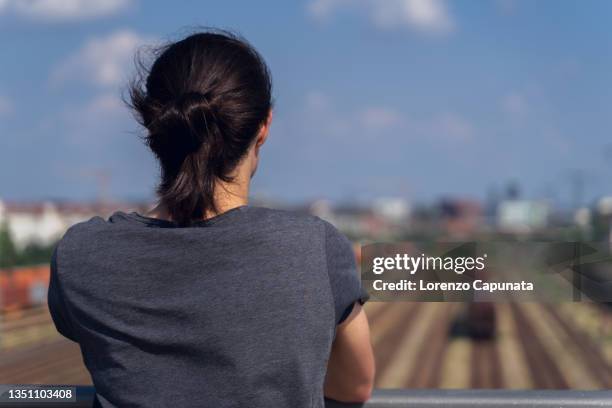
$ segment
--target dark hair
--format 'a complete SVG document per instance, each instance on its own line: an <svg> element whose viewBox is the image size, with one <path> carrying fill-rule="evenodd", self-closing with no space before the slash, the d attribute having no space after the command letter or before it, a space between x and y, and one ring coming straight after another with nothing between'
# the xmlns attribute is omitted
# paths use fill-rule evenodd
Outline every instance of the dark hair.
<svg viewBox="0 0 612 408"><path fill-rule="evenodd" d="M206 211L218 211L214 199L214 189L217 180L232 181L230 174L245 155L265 121L272 106L271 93L271 80L268 68L259 53L245 40L225 31L207 30L192 35L163 47L155 53L156 58L148 70L142 62L140 75L130 87L130 103L140 123L147 129L146 143L157 157L161 168L161 179L156 191L160 202L179 226L189 226L193 220L204 218Z"/></svg>

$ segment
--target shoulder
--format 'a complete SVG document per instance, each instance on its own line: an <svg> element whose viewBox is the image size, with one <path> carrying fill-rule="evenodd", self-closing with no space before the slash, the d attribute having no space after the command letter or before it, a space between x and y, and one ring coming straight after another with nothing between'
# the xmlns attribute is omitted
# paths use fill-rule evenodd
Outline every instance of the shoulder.
<svg viewBox="0 0 612 408"><path fill-rule="evenodd" d="M268 225L280 228L284 226L304 231L309 231L325 241L327 250L332 252L339 251L352 250L352 245L347 237L341 232L331 223L317 216L305 213L287 210L281 210L262 207L250 207L252 217L259 222L264 222Z"/></svg>
<svg viewBox="0 0 612 408"><path fill-rule="evenodd" d="M254 206L249 208L249 213L253 219L260 221L269 223L273 225L281 225L304 226L319 228L324 228L324 221L318 217L306 213L288 210L273 209L264 207L258 207Z"/></svg>
<svg viewBox="0 0 612 408"><path fill-rule="evenodd" d="M122 211L119 210L114 212L106 219L99 215L96 215L72 225L67 229L63 236L62 240L77 239L82 239L93 234L96 234L110 227L123 227L128 225L129 215Z"/></svg>
<svg viewBox="0 0 612 408"><path fill-rule="evenodd" d="M345 248L351 245L348 239L334 226L329 222L317 216L302 212L287 210L282 210L259 207L249 207L250 222L254 225L257 225L261 230L269 232L275 231L293 239L308 239L311 245L319 241L323 247L332 247L332 251L339 246Z"/></svg>
<svg viewBox="0 0 612 408"><path fill-rule="evenodd" d="M76 223L70 226L64 233L58 242L55 251L57 257L61 257L62 254L69 251L82 248L82 245L89 243L96 239L101 230L105 228L109 221L106 220L100 216L94 216L90 218Z"/></svg>
<svg viewBox="0 0 612 408"><path fill-rule="evenodd" d="M86 236L106 225L109 222L100 216L94 216L88 219L78 222L70 226L66 231L62 237L60 242L77 239L81 239Z"/></svg>

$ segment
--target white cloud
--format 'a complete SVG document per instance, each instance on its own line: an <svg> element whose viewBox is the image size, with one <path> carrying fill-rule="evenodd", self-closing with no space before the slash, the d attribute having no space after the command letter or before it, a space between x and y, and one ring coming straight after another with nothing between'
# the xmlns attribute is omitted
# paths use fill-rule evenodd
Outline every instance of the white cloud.
<svg viewBox="0 0 612 408"><path fill-rule="evenodd" d="M108 92L104 92L95 96L91 99L80 105L69 105L64 108L61 117L62 133L67 140L74 144L95 145L103 145L108 142L109 138L121 136L123 131L130 127L131 120L130 119L129 111L120 98L118 94Z"/></svg>
<svg viewBox="0 0 612 408"><path fill-rule="evenodd" d="M434 136L445 141L452 142L470 142L474 140L475 130L472 124L464 117L455 113L443 113L433 118L430 122L425 124L425 129Z"/></svg>
<svg viewBox="0 0 612 408"><path fill-rule="evenodd" d="M82 20L106 16L114 14L125 9L131 4L132 0L0 0L0 12L6 11L10 11L28 18L39 20L52 21Z"/></svg>
<svg viewBox="0 0 612 408"><path fill-rule="evenodd" d="M76 53L69 57L54 70L51 79L53 84L63 83L77 79L87 81L102 87L116 86L126 81L133 68L133 56L138 47L151 40L129 30L121 30L101 38L94 38L86 42Z"/></svg>
<svg viewBox="0 0 612 408"><path fill-rule="evenodd" d="M306 96L306 107L311 110L317 111L318 110L325 110L330 108L330 100L328 96L324 93L320 91L310 91Z"/></svg>
<svg viewBox="0 0 612 408"><path fill-rule="evenodd" d="M334 103L334 100L325 93L320 91L311 91L305 95L304 105L299 117L309 123L317 123L319 130L325 134L335 137L343 137L349 135L362 134L367 136L374 135L372 136L380 135L380 133L402 125L402 117L398 112L390 108L382 106L367 106L349 111L340 111Z"/></svg>
<svg viewBox="0 0 612 408"><path fill-rule="evenodd" d="M12 102L7 98L1 95L0 96L0 116L6 116L11 115L14 111L14 107Z"/></svg>
<svg viewBox="0 0 612 408"><path fill-rule="evenodd" d="M527 113L528 109L528 103L526 97L520 93L516 92L511 92L502 99L502 110L507 114L516 117L523 116Z"/></svg>
<svg viewBox="0 0 612 408"><path fill-rule="evenodd" d="M362 124L369 130L380 131L388 129L402 124L402 116L397 112L395 110L383 107L371 107L364 109L360 116Z"/></svg>
<svg viewBox="0 0 612 408"><path fill-rule="evenodd" d="M455 112L434 112L430 115L420 116L409 115L389 106L373 105L368 105L347 110L339 109L340 104L328 95L319 91L313 91L305 95L303 108L295 113L295 117L290 117L287 122L300 123L299 127L307 128L316 127L313 131L328 136L339 139L349 137L353 140L378 140L382 137L398 137L425 140L430 140L435 144L456 144L473 142L477 134L475 127L472 122L462 115ZM282 132L292 132L292 129L282 129ZM284 122L280 126L287 126Z"/></svg>
<svg viewBox="0 0 612 408"><path fill-rule="evenodd" d="M82 112L93 119L98 120L102 117L108 117L126 114L126 107L118 96L110 93L106 93L97 96L88 103L84 108Z"/></svg>
<svg viewBox="0 0 612 408"><path fill-rule="evenodd" d="M377 25L386 28L392 28L407 25L423 32L436 33L447 32L453 28L453 24L446 5L442 0L390 0L379 2L380 1L372 2L372 9L374 21Z"/></svg>
<svg viewBox="0 0 612 408"><path fill-rule="evenodd" d="M129 117L127 108L118 95L109 92L105 92L95 96L91 99L80 105L72 105L66 106L62 114L63 123L81 132L84 126L99 127L109 126L118 121L121 121Z"/></svg>
<svg viewBox="0 0 612 408"><path fill-rule="evenodd" d="M449 11L446 0L362 0L311 0L307 7L308 12L317 20L324 20L329 18L338 11L349 10L356 10L366 14L375 26L386 29L402 27L408 27L426 33L435 34L451 32L455 25L454 21Z"/></svg>
<svg viewBox="0 0 612 408"><path fill-rule="evenodd" d="M350 115L344 118L347 123L352 123L353 128L350 136L360 133L364 135L377 137L385 135L394 137L398 135L415 140L430 140L435 144L449 144L453 145L474 142L476 135L476 130L472 122L462 115L455 112L435 112L431 114L422 116L416 116L402 113L392 108L369 107L360 111L356 114Z"/></svg>
<svg viewBox="0 0 612 408"><path fill-rule="evenodd" d="M329 17L338 7L351 4L344 0L311 0L307 5L307 11L315 18L319 20L325 19Z"/></svg>

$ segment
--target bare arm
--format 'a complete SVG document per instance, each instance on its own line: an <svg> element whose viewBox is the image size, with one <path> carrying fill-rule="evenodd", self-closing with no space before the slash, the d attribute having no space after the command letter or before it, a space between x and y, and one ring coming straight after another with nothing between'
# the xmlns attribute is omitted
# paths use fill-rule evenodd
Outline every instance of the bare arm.
<svg viewBox="0 0 612 408"><path fill-rule="evenodd" d="M332 346L324 388L324 393L326 397L343 402L363 402L370 398L373 386L375 371L375 363L370 338L370 332L367 317L360 304L356 302L350 315L337 327L336 336Z"/></svg>

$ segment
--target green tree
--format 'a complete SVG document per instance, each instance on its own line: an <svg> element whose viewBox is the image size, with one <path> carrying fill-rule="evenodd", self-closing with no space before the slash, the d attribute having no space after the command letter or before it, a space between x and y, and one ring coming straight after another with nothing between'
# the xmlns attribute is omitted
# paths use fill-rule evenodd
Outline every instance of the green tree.
<svg viewBox="0 0 612 408"><path fill-rule="evenodd" d="M23 250L18 253L18 258L16 261L18 265L33 265L38 264L49 263L55 246L55 244L47 245L43 245L36 243L29 243Z"/></svg>
<svg viewBox="0 0 612 408"><path fill-rule="evenodd" d="M0 224L0 268L5 268L14 266L18 261L19 255L12 238L6 221Z"/></svg>

